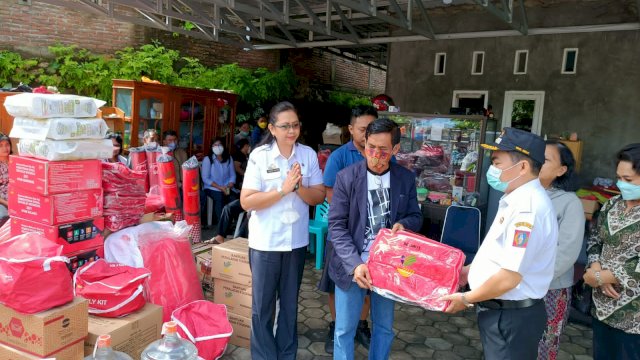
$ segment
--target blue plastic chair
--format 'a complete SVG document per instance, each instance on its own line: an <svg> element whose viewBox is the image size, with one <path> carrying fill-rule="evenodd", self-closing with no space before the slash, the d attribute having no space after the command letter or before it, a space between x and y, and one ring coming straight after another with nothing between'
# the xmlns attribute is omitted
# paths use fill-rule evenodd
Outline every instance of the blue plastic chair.
<svg viewBox="0 0 640 360"><path fill-rule="evenodd" d="M309 234L314 236L316 241L310 241L310 250L313 255L314 251L316 255L316 269L322 269L323 265L324 251L325 240L328 232L328 217L329 205L326 200L321 204L316 206L315 210L314 219L309 220Z"/></svg>
<svg viewBox="0 0 640 360"><path fill-rule="evenodd" d="M447 207L441 238L442 243L462 250L466 257L465 261L465 265L470 264L475 256L480 247L481 235L481 214L479 208L463 206L454 205Z"/></svg>

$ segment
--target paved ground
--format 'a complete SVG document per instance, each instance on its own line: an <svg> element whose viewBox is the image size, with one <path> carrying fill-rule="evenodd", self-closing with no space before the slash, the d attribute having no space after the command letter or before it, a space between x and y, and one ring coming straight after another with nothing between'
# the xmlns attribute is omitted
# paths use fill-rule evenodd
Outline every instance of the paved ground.
<svg viewBox="0 0 640 360"><path fill-rule="evenodd" d="M482 346L479 339L475 312L471 310L455 315L449 315L437 312L430 312L418 307L401 304L396 304L394 328L396 333L391 358L397 360L426 358L447 360L462 359L482 359ZM316 285L321 277L321 270L316 270L314 257L309 256L305 270L299 298L298 328L299 340L298 360L315 359L331 359L330 355L324 352L324 341L330 317L326 294L318 291ZM570 323L562 336L560 353L557 360L584 360L591 359L592 335L591 329L582 325ZM249 350L229 345L224 359L235 359L239 360L250 359ZM366 359L367 351L361 346L357 346L355 359ZM203 238L209 238L213 236L209 230Z"/></svg>

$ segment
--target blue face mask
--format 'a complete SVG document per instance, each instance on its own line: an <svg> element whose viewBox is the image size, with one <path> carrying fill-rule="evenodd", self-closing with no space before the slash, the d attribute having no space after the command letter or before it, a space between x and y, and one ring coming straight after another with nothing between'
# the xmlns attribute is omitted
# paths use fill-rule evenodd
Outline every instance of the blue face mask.
<svg viewBox="0 0 640 360"><path fill-rule="evenodd" d="M620 180L618 180L616 184L619 189L620 189L623 200L636 200L640 199L640 185L630 183Z"/></svg>
<svg viewBox="0 0 640 360"><path fill-rule="evenodd" d="M176 149L176 143L173 142L168 144L168 148L172 151Z"/></svg>
<svg viewBox="0 0 640 360"><path fill-rule="evenodd" d="M517 163L512 166L506 169L502 170L498 168L493 165L490 166L486 174L488 184L497 191L504 192L507 190L509 183L510 183L518 179L521 176L517 176L517 177L509 181L505 182L500 180L503 171L508 170L518 165L520 163Z"/></svg>

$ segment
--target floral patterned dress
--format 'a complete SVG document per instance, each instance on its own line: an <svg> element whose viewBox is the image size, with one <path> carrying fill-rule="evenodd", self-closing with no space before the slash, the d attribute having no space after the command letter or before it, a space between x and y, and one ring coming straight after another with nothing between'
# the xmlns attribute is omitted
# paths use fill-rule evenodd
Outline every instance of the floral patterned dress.
<svg viewBox="0 0 640 360"><path fill-rule="evenodd" d="M8 162L0 161L0 198L4 200L8 200L8 195L9 175Z"/></svg>
<svg viewBox="0 0 640 360"><path fill-rule="evenodd" d="M595 306L592 310L592 315L609 326L631 334L640 334L640 205L625 213L626 204L619 195L610 199L604 206L589 239L587 250L590 264L599 261L603 269L612 271L619 284L614 287L621 297L617 300L606 296L600 289L593 289L593 300Z"/></svg>

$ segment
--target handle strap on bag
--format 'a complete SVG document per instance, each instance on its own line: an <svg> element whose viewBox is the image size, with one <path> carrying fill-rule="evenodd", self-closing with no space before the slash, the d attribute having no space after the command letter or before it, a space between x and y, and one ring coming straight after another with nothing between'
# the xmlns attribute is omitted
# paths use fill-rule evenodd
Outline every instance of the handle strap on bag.
<svg viewBox="0 0 640 360"><path fill-rule="evenodd" d="M111 308L107 309L89 309L89 313L94 314L102 314L111 312L120 309L134 300L144 291L144 289L143 285L139 285L135 292L128 298Z"/></svg>

